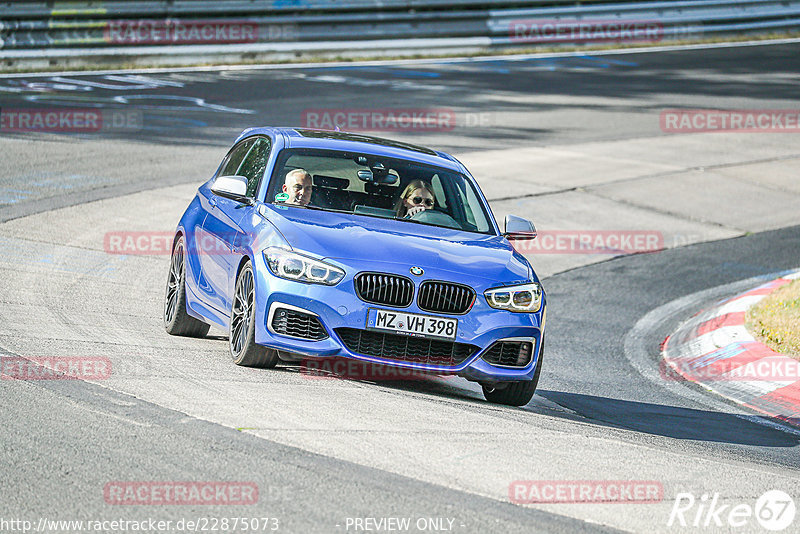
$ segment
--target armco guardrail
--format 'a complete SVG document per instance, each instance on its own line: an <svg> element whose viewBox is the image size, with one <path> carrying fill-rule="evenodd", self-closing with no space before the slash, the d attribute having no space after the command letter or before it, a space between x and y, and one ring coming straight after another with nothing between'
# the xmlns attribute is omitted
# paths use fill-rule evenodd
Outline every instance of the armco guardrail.
<svg viewBox="0 0 800 534"><path fill-rule="evenodd" d="M695 0L664 2L579 2L569 1L533 2L522 0L296 0L138 1L103 2L0 2L0 58L11 64L14 59L105 55L118 57L237 54L325 52L385 50L423 49L429 52L459 46L484 48L596 42L652 42L682 37L775 30L800 30L800 0Z"/></svg>

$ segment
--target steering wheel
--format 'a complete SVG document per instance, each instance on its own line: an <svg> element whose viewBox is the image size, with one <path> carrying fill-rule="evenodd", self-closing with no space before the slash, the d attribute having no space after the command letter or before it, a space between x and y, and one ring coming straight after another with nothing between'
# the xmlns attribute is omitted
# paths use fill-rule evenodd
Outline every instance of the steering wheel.
<svg viewBox="0 0 800 534"><path fill-rule="evenodd" d="M425 223L433 224L458 229L462 229L460 224L448 214L432 209L428 209L426 210L422 210L412 215L409 219Z"/></svg>

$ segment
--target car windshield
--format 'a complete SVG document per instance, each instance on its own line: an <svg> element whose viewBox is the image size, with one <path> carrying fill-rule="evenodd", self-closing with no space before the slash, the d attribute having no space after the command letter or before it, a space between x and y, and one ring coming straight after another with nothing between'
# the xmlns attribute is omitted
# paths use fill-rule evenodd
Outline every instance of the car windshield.
<svg viewBox="0 0 800 534"><path fill-rule="evenodd" d="M349 152L314 149L284 149L278 156L267 194L267 202L373 217L389 218L414 223L438 226L479 233L494 234L494 229L473 185L466 177L455 171L401 159Z"/></svg>

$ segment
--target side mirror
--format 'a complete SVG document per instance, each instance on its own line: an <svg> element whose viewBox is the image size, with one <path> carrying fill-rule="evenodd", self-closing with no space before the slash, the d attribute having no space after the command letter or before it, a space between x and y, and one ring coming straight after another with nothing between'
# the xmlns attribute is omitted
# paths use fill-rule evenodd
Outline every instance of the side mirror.
<svg viewBox="0 0 800 534"><path fill-rule="evenodd" d="M505 231L503 235L510 240L521 240L534 239L537 234L534 224L530 221L526 219L512 215L507 215L505 218Z"/></svg>
<svg viewBox="0 0 800 534"><path fill-rule="evenodd" d="M233 176L223 176L217 177L211 185L210 189L214 194L242 202L251 202L246 196L247 186L248 182L246 177L235 175Z"/></svg>

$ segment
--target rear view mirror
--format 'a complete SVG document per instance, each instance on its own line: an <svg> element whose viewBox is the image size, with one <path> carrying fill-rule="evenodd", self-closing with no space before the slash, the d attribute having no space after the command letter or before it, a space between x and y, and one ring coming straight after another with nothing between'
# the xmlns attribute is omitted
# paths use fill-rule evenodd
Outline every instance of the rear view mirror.
<svg viewBox="0 0 800 534"><path fill-rule="evenodd" d="M399 179L399 176L393 170L389 170L389 172L385 175L384 175L379 183L384 184L392 184L396 183Z"/></svg>
<svg viewBox="0 0 800 534"><path fill-rule="evenodd" d="M383 184L393 184L397 182L399 178L395 171L385 169L380 163L379 166L373 167L372 170L359 170L357 174L360 180L370 183Z"/></svg>
<svg viewBox="0 0 800 534"><path fill-rule="evenodd" d="M534 239L537 234L534 224L530 221L526 219L512 215L507 215L505 219L505 231L503 235L510 240L519 240Z"/></svg>

